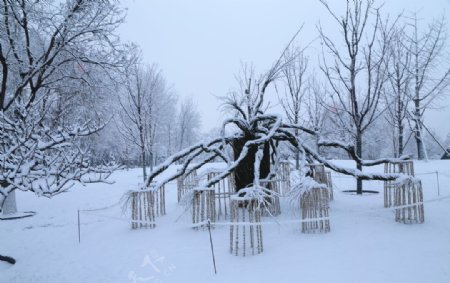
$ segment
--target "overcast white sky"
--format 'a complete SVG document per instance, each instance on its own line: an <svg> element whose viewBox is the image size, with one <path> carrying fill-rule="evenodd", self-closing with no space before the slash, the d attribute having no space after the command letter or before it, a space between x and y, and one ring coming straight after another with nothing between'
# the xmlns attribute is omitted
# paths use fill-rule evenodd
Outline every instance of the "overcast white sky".
<svg viewBox="0 0 450 283"><path fill-rule="evenodd" d="M219 110L220 102L216 97L225 95L228 91L236 86L235 74L239 71L241 62L253 62L257 70L264 71L276 60L285 45L300 26L305 24L298 41L302 46L317 38L316 26L320 21L325 30L331 33L336 31L330 20L330 16L317 0L142 0L121 0L128 9L128 14L126 22L121 29L121 35L124 40L137 43L143 51L144 59L149 63L157 63L180 97L193 96L197 104L202 117L202 127L204 131L220 125L222 118ZM403 11L419 11L424 24L434 17L445 15L450 22L450 0L386 0L383 8L384 12L395 15ZM450 132L450 94L441 104L448 108L438 111L431 111L425 118L425 124L431 126L443 136ZM329 0L330 4L334 6L344 5L344 0Z"/></svg>

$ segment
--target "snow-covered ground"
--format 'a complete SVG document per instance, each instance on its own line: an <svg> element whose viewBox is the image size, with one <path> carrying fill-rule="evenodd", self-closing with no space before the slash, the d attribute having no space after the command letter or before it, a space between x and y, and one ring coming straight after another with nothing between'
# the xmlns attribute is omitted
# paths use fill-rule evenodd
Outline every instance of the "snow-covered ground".
<svg viewBox="0 0 450 283"><path fill-rule="evenodd" d="M450 283L450 190L450 161L415 162L416 174L423 180L425 204L425 223L412 225L399 224L394 221L394 211L383 207L383 194L357 196L347 194L340 191L354 188L354 182L350 177L333 175L335 190L335 199L331 204L331 232L327 234L301 234L299 224L273 224L274 219L267 217L263 220L272 223L263 226L264 252L258 256L238 257L229 254L229 228L224 226L217 227L212 231L218 274L214 276L208 231L195 231L190 228L190 212L184 213L184 208L177 205L176 196L176 183L171 183L167 188L167 215L157 219L157 229L131 230L127 217L123 216L120 205L98 211L81 213L81 243L78 243L77 220L77 210L106 207L118 202L125 191L136 188L141 178L141 170L121 171L113 175L115 185L95 184L76 188L52 199L38 198L30 193L17 193L19 209L37 211L34 217L11 221L0 221L0 254L14 256L18 262L13 266L0 262L0 283L27 282L204 282L294 282L421 282ZM290 210L284 201L283 212L276 220L300 219L298 213ZM382 182L365 182L365 188L382 191ZM433 171L439 171L440 193L438 197L436 175ZM382 170L381 166L370 170Z"/></svg>

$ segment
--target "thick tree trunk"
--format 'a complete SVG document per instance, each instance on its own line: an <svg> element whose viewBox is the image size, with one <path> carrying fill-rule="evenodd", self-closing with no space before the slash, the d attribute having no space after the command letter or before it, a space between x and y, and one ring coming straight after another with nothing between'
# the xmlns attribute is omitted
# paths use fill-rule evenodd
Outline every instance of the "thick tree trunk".
<svg viewBox="0 0 450 283"><path fill-rule="evenodd" d="M146 161L146 157L145 150L143 147L142 151L141 156L142 154L142 164L143 174L144 184L147 178L146 169L147 162Z"/></svg>
<svg viewBox="0 0 450 283"><path fill-rule="evenodd" d="M415 111L414 115L415 123L415 137L417 148L417 156L419 160L421 160L425 159L424 145L423 144L421 129L422 128L420 124L421 118L420 107L420 103L419 99L415 99L414 101L415 105Z"/></svg>
<svg viewBox="0 0 450 283"><path fill-rule="evenodd" d="M356 152L359 158L362 159L362 134L359 130L356 136ZM359 178L357 178L357 189L356 187L357 194L362 195L363 189L363 181ZM362 171L362 166L361 162L357 161L356 162L356 166L358 170Z"/></svg>
<svg viewBox="0 0 450 283"><path fill-rule="evenodd" d="M15 190L14 190L8 194L6 198L2 195L0 195L0 211L1 213L2 211L3 215L8 215L17 213L16 197Z"/></svg>
<svg viewBox="0 0 450 283"><path fill-rule="evenodd" d="M397 105L398 103L397 115L398 137L398 157L402 156L403 154L404 147L403 143L404 135L404 129L403 120L402 118L405 105L404 104L399 94ZM400 94L401 92L401 85L399 82L397 88L397 93Z"/></svg>
<svg viewBox="0 0 450 283"><path fill-rule="evenodd" d="M299 170L300 168L300 150L299 148L295 148L295 158L296 166L296 170ZM295 136L297 137L299 133L298 134L298 129L295 129Z"/></svg>
<svg viewBox="0 0 450 283"><path fill-rule="evenodd" d="M247 155L237 167L234 172L235 176L235 181L236 191L252 185L254 181L254 167L255 157L258 149L257 145L249 148ZM270 171L270 147L268 142L264 146L264 152L263 157L261 161L260 168L260 178L263 179L269 175ZM235 161L238 158L245 144L249 139L244 138L234 142L233 147Z"/></svg>
<svg viewBox="0 0 450 283"><path fill-rule="evenodd" d="M402 156L403 154L404 148L403 144L404 134L404 129L403 124L399 124L399 128L398 145L398 157Z"/></svg>

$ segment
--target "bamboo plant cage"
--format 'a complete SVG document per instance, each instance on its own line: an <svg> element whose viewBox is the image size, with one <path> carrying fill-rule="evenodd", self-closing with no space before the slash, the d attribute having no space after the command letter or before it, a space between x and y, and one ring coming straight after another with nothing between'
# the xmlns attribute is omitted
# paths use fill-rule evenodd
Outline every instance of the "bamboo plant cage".
<svg viewBox="0 0 450 283"><path fill-rule="evenodd" d="M232 173L228 177L221 180L217 183L212 186L215 190L215 199L216 215L217 219L221 219L221 218L225 219L229 217L230 213L230 196L234 193L235 189L234 176ZM212 171L207 172L207 181L208 181L220 174L223 171L216 171L210 170Z"/></svg>
<svg viewBox="0 0 450 283"><path fill-rule="evenodd" d="M155 228L155 200L154 198L155 194L150 190L144 190L140 191L130 191L131 211L131 223L132 229L145 228Z"/></svg>
<svg viewBox="0 0 450 283"><path fill-rule="evenodd" d="M165 195L165 185L161 186L156 189L155 190L155 185L154 183L150 185L150 189L153 195L153 196L155 211L156 216L161 216L166 215Z"/></svg>
<svg viewBox="0 0 450 283"><path fill-rule="evenodd" d="M421 181L410 178L404 182L396 185L394 191L394 195L395 217L396 222L405 223L405 224L422 223L424 222L424 215L423 196L422 185Z"/></svg>
<svg viewBox="0 0 450 283"><path fill-rule="evenodd" d="M306 164L306 165L310 170L312 174L312 177L317 183L326 185L328 189L329 197L330 201L334 200L333 188L331 176L331 172L325 170L325 166L322 164Z"/></svg>
<svg viewBox="0 0 450 283"><path fill-rule="evenodd" d="M197 171L195 170L191 172L191 173L183 175L177 178L177 182L178 202L179 204L183 197L187 192L188 192L199 185L199 181L197 175Z"/></svg>
<svg viewBox="0 0 450 283"><path fill-rule="evenodd" d="M325 233L330 232L329 207L329 192L327 188L323 185L317 184L317 186L313 186L302 192L300 199L301 216L303 221L301 225L302 229L302 233Z"/></svg>
<svg viewBox="0 0 450 283"><path fill-rule="evenodd" d="M277 179L278 183L277 186L279 191L278 192L280 196L286 196L289 194L291 187L290 181L290 177L291 169L289 161L283 161L279 163L279 168L277 172Z"/></svg>
<svg viewBox="0 0 450 283"><path fill-rule="evenodd" d="M261 221L261 208L257 199L254 199L245 197L240 197L237 195L233 195L230 202L231 210L231 221L232 223L230 227L230 253L237 256L241 255L243 256L259 254L263 252L263 237Z"/></svg>
<svg viewBox="0 0 450 283"><path fill-rule="evenodd" d="M410 176L414 176L414 164L412 160L404 160L406 161L390 162L384 164L384 173L391 174L404 174ZM384 207L390 207L394 205L395 200L395 191L396 185L395 181L384 181Z"/></svg>
<svg viewBox="0 0 450 283"><path fill-rule="evenodd" d="M204 228L207 227L207 222L208 220L213 223L216 221L215 198L215 192L214 188L202 188L198 187L193 189L192 217L192 221L194 225L201 223L201 226L195 226L194 229Z"/></svg>

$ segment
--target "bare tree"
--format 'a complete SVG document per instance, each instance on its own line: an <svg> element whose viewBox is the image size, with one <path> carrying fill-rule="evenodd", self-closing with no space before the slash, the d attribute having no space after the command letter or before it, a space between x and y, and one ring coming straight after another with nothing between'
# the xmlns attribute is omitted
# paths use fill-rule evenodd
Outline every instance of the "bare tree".
<svg viewBox="0 0 450 283"><path fill-rule="evenodd" d="M102 182L111 172L112 167L94 168L88 162L88 152L80 146L80 140L102 129L106 123L105 119L85 119L85 114L72 121L60 122L67 113L65 106L61 102L77 92L91 95L95 93L76 88L81 84L89 86L91 79L90 75L95 72L107 75L121 67L126 58L122 53L123 48L114 32L123 20L123 14L114 1L106 1L73 0L64 2L48 0L40 1L14 0L1 0L0 5L0 78L0 212L4 206L12 209L3 213L11 213L15 211L14 190L32 191L39 195L50 197L65 191L76 182ZM75 87L72 91L65 92L68 96L63 98L60 90L62 85L71 85Z"/></svg>
<svg viewBox="0 0 450 283"><path fill-rule="evenodd" d="M336 43L324 32L320 25L319 32L324 47L333 57L327 60L324 53L321 67L333 92L333 103L340 108L338 112L338 120L341 126L352 136L355 146L356 165L358 170L362 170L362 164L361 160L363 151L363 134L381 114L379 106L380 98L384 90L384 85L387 75L384 60L386 56L391 35L386 23L382 22L380 15L380 9L375 7L374 0L363 1L359 0L347 1L345 13L342 17L335 13L325 0L320 0L335 21L343 37L344 49L340 49ZM362 195L362 180L357 178L357 193Z"/></svg>
<svg viewBox="0 0 450 283"><path fill-rule="evenodd" d="M197 142L197 138L200 125L200 115L198 112L197 107L191 97L187 97L180 103L177 119L177 133L176 135L177 149L180 150L193 144Z"/></svg>
<svg viewBox="0 0 450 283"><path fill-rule="evenodd" d="M445 56L446 33L445 26L446 22L444 17L438 20L434 20L422 34L419 30L419 19L415 13L409 26L412 30L406 34L408 44L406 46L411 54L412 60L410 68L414 84L414 91L410 94L410 98L414 104L414 109L410 117L414 124L414 134L416 142L418 159L426 159L426 152L423 139L423 116L426 110L432 107L434 101L443 94L448 88L450 81L450 68L448 68L448 61Z"/></svg>
<svg viewBox="0 0 450 283"><path fill-rule="evenodd" d="M182 175L191 173L217 158L223 160L227 165L220 174L208 181L205 186L210 187L224 178L233 173L235 177L235 190L243 194L250 191L247 187L252 186L254 192L260 196L270 197L271 193L260 186L260 180L269 180L275 177L277 154L279 149L278 144L283 142L300 149L305 156L322 163L327 167L341 173L354 176L364 180L396 180L401 175L389 174L365 173L359 170L351 169L338 166L323 157L304 142L303 138L292 133L292 129L298 129L304 134L314 136L319 135L315 131L298 124L284 123L280 115L267 113L267 103L265 103L266 90L273 83L282 77L282 71L288 62L281 60L285 54L285 50L281 56L266 73L258 77L254 75L253 69L245 69L240 81L240 89L229 94L225 99L225 106L231 116L223 122L220 136L199 143L175 153L154 169L147 180L146 185L150 186L157 176L164 172L173 164L182 161L182 165L179 171L160 179L156 186L158 188ZM346 151L358 162L365 166L371 166L390 161L394 162L402 159L382 159L371 161L362 160L355 153L354 146L341 142L336 141L322 143L326 147L337 147ZM234 151L233 157L229 157L228 152L230 148ZM225 131L230 125L235 131ZM194 159L198 160L196 164L191 164ZM292 39L286 49L291 45Z"/></svg>
<svg viewBox="0 0 450 283"><path fill-rule="evenodd" d="M290 123L296 124L300 123L302 105L302 101L307 85L306 73L308 65L308 59L299 47L292 47L285 54L285 60L289 62L282 71L285 83L285 89L284 96L279 99L287 118ZM294 151L296 164L296 168L299 169L300 165L300 151L296 148ZM295 128L294 133L297 137L299 130ZM294 60L290 59L294 57Z"/></svg>
<svg viewBox="0 0 450 283"><path fill-rule="evenodd" d="M160 120L159 112L164 109L164 101L166 101L168 95L165 81L159 69L155 66L142 66L139 62L130 67L127 71L124 86L124 93L118 97L121 108L119 123L120 132L126 141L139 149L144 181L147 177L147 165L153 165L154 148L158 124Z"/></svg>
<svg viewBox="0 0 450 283"><path fill-rule="evenodd" d="M307 126L319 134L314 137L315 147L317 153L321 154L320 145L320 139L326 136L327 134L325 131L325 123L328 121L329 111L327 108L327 97L329 94L325 84L319 82L315 74L309 77L306 92L304 99L304 103L306 107L307 121Z"/></svg>
<svg viewBox="0 0 450 283"><path fill-rule="evenodd" d="M387 63L389 70L388 80L389 78L388 91L386 91L387 119L388 123L393 127L394 135L394 156L397 157L403 155L405 139L405 124L408 114L408 107L411 100L411 84L412 78L410 70L412 57L412 53L408 50L410 49L407 45L407 39L404 28L397 28L390 43L390 55L387 59Z"/></svg>

